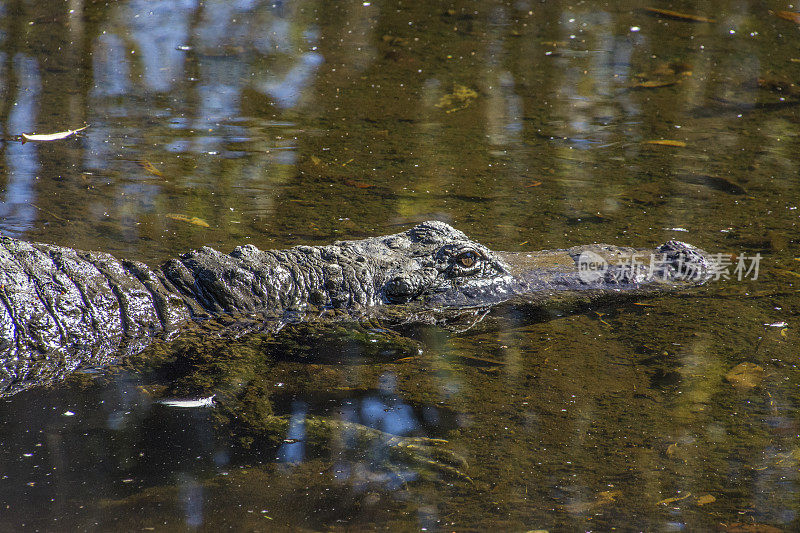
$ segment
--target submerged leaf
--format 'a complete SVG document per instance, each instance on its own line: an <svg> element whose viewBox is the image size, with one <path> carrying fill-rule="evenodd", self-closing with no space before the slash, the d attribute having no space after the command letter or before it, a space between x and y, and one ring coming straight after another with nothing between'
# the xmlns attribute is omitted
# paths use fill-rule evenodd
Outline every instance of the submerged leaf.
<svg viewBox="0 0 800 533"><path fill-rule="evenodd" d="M744 188L728 179L720 176L716 176L692 173L682 173L674 175L676 179L685 183L700 185L731 194L748 194Z"/></svg>
<svg viewBox="0 0 800 533"><path fill-rule="evenodd" d="M189 223L195 225L207 228L211 226L206 222L206 221L200 218L196 217L189 217L188 215L171 213L164 216L166 217L175 220Z"/></svg>
<svg viewBox="0 0 800 533"><path fill-rule="evenodd" d="M138 160L135 162L147 172L154 175L159 177L163 177L163 173L159 170L149 161L145 159L141 159L143 160Z"/></svg>
<svg viewBox="0 0 800 533"><path fill-rule="evenodd" d="M676 80L644 80L646 81L638 82L630 87L636 89L645 88L658 88L665 87L677 84L679 82Z"/></svg>
<svg viewBox="0 0 800 533"><path fill-rule="evenodd" d="M667 18L692 22L715 23L717 20L701 16L664 9L648 7L643 8L643 10L648 13L661 16Z"/></svg>
<svg viewBox="0 0 800 533"><path fill-rule="evenodd" d="M88 128L89 124L80 128L49 134L29 134L23 133L21 134L22 142L45 142L65 139L74 135Z"/></svg>
<svg viewBox="0 0 800 533"><path fill-rule="evenodd" d="M603 491L597 494L594 501L580 501L568 504L564 506L565 510L574 514L581 514L595 509L613 502L622 495L622 491L617 490L611 491Z"/></svg>
<svg viewBox="0 0 800 533"><path fill-rule="evenodd" d="M461 110L467 107L478 97L478 93L474 90L468 87L458 84L454 84L453 93L442 96L437 104L435 104L435 107L445 109L446 114Z"/></svg>
<svg viewBox="0 0 800 533"><path fill-rule="evenodd" d="M352 187L364 189L374 187L374 185L369 183L353 180L347 179L342 180L344 181L345 185Z"/></svg>
<svg viewBox="0 0 800 533"><path fill-rule="evenodd" d="M744 362L731 369L725 376L725 380L732 384L736 388L740 390L747 390L758 386L762 381L764 373L764 369L758 365L750 362Z"/></svg>

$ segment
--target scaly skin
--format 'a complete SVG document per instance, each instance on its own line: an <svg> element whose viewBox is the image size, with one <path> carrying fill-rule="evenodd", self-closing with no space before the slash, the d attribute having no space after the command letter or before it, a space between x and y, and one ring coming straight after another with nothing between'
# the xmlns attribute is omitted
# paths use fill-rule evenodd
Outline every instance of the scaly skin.
<svg viewBox="0 0 800 533"><path fill-rule="evenodd" d="M528 254L507 254L491 251L443 222L430 221L398 234L317 247L299 246L286 250L262 251L251 245L240 246L227 255L207 247L193 251L153 269L139 262L119 260L107 254L15 240L7 237L0 239L0 396L61 377L81 366L104 366L120 356L139 352L154 339L173 336L190 320L221 315L248 315L272 320L275 325L333 312L338 317L378 317L391 323L422 322L445 324L469 317L466 325L474 324L494 307L522 302L539 308L571 302L583 303L624 293L638 295L700 284L710 278L711 262L705 252L674 240L654 250L664 258L661 275L651 280L649 268L637 271L613 264L593 283L581 279L576 260L583 251L595 252L612 263L622 260L636 250L602 245Z"/></svg>

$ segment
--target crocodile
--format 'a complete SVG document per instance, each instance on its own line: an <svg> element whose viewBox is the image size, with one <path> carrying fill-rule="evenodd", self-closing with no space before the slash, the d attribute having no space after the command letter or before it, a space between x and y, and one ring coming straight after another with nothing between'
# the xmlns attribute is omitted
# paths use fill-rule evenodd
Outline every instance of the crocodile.
<svg viewBox="0 0 800 533"><path fill-rule="evenodd" d="M397 234L334 243L326 246L297 246L287 249L262 251L252 245L239 246L227 254L205 246L152 268L139 261L119 259L107 254L0 237L0 397L37 385L59 379L82 367L100 367L141 351L156 339L171 339L190 324L218 317L256 317L260 328L277 330L289 323L313 320L378 320L387 325L434 324L462 330L518 316L558 312L609 299L631 297L698 286L713 278L713 259L703 250L675 240L647 250L596 244L560 250L524 253L493 251L442 221L427 221Z"/></svg>

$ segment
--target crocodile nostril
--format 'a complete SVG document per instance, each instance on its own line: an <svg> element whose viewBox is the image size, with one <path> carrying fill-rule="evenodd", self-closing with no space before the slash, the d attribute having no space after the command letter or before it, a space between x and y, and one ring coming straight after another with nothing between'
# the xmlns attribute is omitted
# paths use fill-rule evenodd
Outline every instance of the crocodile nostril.
<svg viewBox="0 0 800 533"><path fill-rule="evenodd" d="M405 277L397 277L387 282L384 286L384 293L387 300L391 303L404 303L409 301L415 296L416 288L409 278Z"/></svg>

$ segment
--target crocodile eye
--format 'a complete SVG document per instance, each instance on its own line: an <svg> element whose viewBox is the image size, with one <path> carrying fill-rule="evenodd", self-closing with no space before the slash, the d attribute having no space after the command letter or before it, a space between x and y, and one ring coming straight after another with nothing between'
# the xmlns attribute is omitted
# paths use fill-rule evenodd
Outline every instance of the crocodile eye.
<svg viewBox="0 0 800 533"><path fill-rule="evenodd" d="M471 251L460 254L456 257L456 261L463 267L470 268L474 266L478 260L478 255L474 252Z"/></svg>
<svg viewBox="0 0 800 533"><path fill-rule="evenodd" d="M476 251L472 250L468 250L455 255L451 260L450 276L457 277L469 276L478 272L481 268L483 255Z"/></svg>

